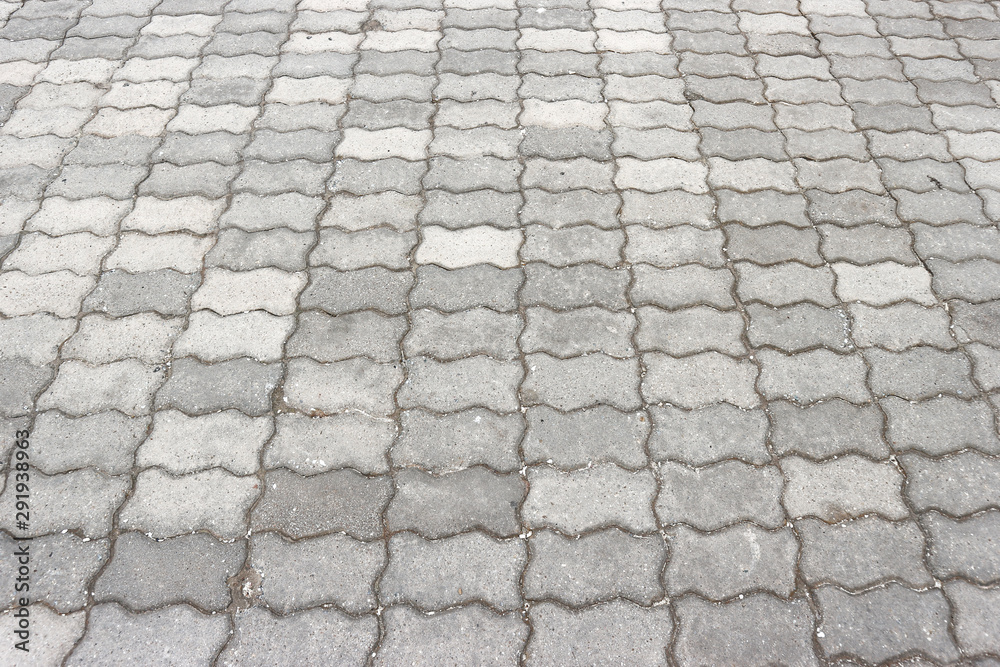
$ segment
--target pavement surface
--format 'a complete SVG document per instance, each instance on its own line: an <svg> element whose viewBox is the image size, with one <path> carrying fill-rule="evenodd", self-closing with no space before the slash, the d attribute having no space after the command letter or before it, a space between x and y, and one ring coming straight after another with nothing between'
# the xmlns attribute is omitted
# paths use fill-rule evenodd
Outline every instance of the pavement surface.
<svg viewBox="0 0 1000 667"><path fill-rule="evenodd" d="M1000 666L1000 95L1000 2L920 0L33 0L0 3L0 559L0 665L937 665Z"/></svg>

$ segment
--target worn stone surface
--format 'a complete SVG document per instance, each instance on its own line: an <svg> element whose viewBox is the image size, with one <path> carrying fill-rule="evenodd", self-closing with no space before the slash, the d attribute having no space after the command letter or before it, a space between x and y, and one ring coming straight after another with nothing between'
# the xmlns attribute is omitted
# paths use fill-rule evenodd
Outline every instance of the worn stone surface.
<svg viewBox="0 0 1000 667"><path fill-rule="evenodd" d="M0 3L0 537L5 554L31 536L31 655L0 644L1 664L700 665L994 664L997 658L1000 507L1000 8L995 0L273 0L13 0ZM17 621L11 567L0 567L0 624L8 640Z"/></svg>

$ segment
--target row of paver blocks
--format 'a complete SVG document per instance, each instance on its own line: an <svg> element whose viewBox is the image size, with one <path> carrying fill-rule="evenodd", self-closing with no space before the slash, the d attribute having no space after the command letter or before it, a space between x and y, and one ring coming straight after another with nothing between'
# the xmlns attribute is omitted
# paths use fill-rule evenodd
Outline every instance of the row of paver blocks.
<svg viewBox="0 0 1000 667"><path fill-rule="evenodd" d="M7 664L788 664L1000 664L1000 117L1000 3L890 0L29 0L0 3L0 474L11 480L14 432L31 430L31 528L16 527L13 484L0 486L0 554L14 553L14 536L33 535L33 653L13 649L14 570L0 565L0 662Z"/></svg>

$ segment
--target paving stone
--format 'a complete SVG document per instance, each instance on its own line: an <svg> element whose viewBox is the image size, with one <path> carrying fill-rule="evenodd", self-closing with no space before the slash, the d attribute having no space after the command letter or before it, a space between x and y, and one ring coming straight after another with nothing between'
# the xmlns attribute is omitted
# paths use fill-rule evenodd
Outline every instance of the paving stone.
<svg viewBox="0 0 1000 667"><path fill-rule="evenodd" d="M880 663L894 657L911 652L922 651L940 662L958 659L958 652L948 632L949 608L943 594L938 590L918 592L907 589L897 584L890 584L884 588L877 588L855 596L832 587L821 587L815 595L823 616L823 623L820 627L824 634L818 641L828 655L852 654L874 663Z"/></svg>
<svg viewBox="0 0 1000 667"><path fill-rule="evenodd" d="M513 412L517 406L515 391L523 375L522 365L512 362L502 362L481 356L450 362L439 362L425 358L415 358L407 361L408 376L399 393L398 400L400 407L424 407L437 411L451 411L474 407L483 407L500 412Z"/></svg>
<svg viewBox="0 0 1000 667"><path fill-rule="evenodd" d="M146 311L154 311L162 315L179 315L186 312L189 299L198 286L200 279L197 275L179 273L170 269L163 269L155 271L133 274L122 271L110 271L102 274L96 286L84 302L84 310L102 312L113 317L119 317L131 315Z"/></svg>
<svg viewBox="0 0 1000 667"><path fill-rule="evenodd" d="M152 430L136 453L136 464L141 467L157 466L177 475L218 467L239 475L253 474L256 470L260 452L274 430L269 418L252 418L232 410L191 418L178 411L161 411L154 416Z"/></svg>
<svg viewBox="0 0 1000 667"><path fill-rule="evenodd" d="M969 378L970 368L967 358L957 352L946 352L927 347L917 347L900 353L893 353L874 348L866 351L865 355L872 367L869 378L872 389L876 395L893 395L912 400L930 398L944 393L967 396L977 393Z"/></svg>
<svg viewBox="0 0 1000 667"><path fill-rule="evenodd" d="M949 328L950 320L942 309L926 309L911 303L901 303L889 307L875 308L860 304L850 304L849 309L852 322L852 338L861 347L877 346L893 351L902 351L913 346L926 345L952 350L956 345Z"/></svg>
<svg viewBox="0 0 1000 667"><path fill-rule="evenodd" d="M564 533L577 534L594 528L614 525L621 526L634 533L648 533L656 528L651 506L656 487L655 478L648 472L631 473L609 464L567 473L547 468L530 468L527 474L530 491L521 510L523 520L531 527L553 527Z"/></svg>
<svg viewBox="0 0 1000 667"><path fill-rule="evenodd" d="M887 435L897 451L916 450L935 456L956 452L968 447L992 454L1000 452L1000 445L992 413L987 405L979 401L968 402L952 397L943 397L916 403L893 397L889 397L880 402L888 417Z"/></svg>
<svg viewBox="0 0 1000 667"><path fill-rule="evenodd" d="M402 470L395 475L397 489L386 515L388 528L392 530L409 530L429 538L436 539L475 529L482 530L501 537L511 537L518 533L521 526L515 513L526 493L524 482L515 475L498 476L479 466L444 475L434 476L415 470Z"/></svg>
<svg viewBox="0 0 1000 667"><path fill-rule="evenodd" d="M650 307L637 308L639 327L635 338L641 350L660 350L675 354L689 354L704 350L713 350L727 354L740 355L746 351L742 338L744 327L744 319L737 312L720 312L706 306L698 306L680 311L665 311Z"/></svg>
<svg viewBox="0 0 1000 667"><path fill-rule="evenodd" d="M256 607L235 615L233 634L225 649L219 656L220 665L267 665L282 660L309 662L332 660L345 665L363 665L375 643L379 627L374 616L351 617L334 609L313 609L285 616L277 616L262 608Z"/></svg>
<svg viewBox="0 0 1000 667"><path fill-rule="evenodd" d="M308 477L303 477L292 472L280 469L268 472L265 478L265 493L260 502L255 505L251 517L251 524L255 532L270 530L279 531L293 538L300 538L333 531L342 531L358 539L372 539L382 534L380 514L388 503L392 484L384 477L367 478L352 470L334 471Z"/></svg>
<svg viewBox="0 0 1000 667"><path fill-rule="evenodd" d="M146 436L150 421L148 417L133 418L116 411L105 412L76 418L66 416L57 411L47 411L38 415L32 429L34 438L31 455L33 464L46 474L54 474L87 467L91 467L111 475L127 473L133 467L134 453L140 443Z"/></svg>
<svg viewBox="0 0 1000 667"><path fill-rule="evenodd" d="M644 467L647 459L643 447L649 432L649 418L643 413L624 413L604 405L567 414L545 406L538 406L526 410L527 428L522 444L525 463L546 463L565 468L578 468L594 462L610 461L629 469Z"/></svg>
<svg viewBox="0 0 1000 667"><path fill-rule="evenodd" d="M452 660L479 662L483 664L512 664L517 661L529 631L528 626L513 613L499 614L478 604L467 606L431 615L404 606L392 607L385 611L386 634L373 664L387 665L426 660L437 662Z"/></svg>
<svg viewBox="0 0 1000 667"><path fill-rule="evenodd" d="M784 601L765 594L756 594L720 606L696 597L687 597L677 603L678 632L675 650L679 665L722 664L767 665L776 662L790 661L802 665L819 665L811 644L814 623L812 614L805 600Z"/></svg>
<svg viewBox="0 0 1000 667"><path fill-rule="evenodd" d="M963 581L953 581L945 584L945 593L955 610L953 613L955 632L960 648L970 654L997 652L996 621L992 612L997 602L995 589L982 589Z"/></svg>
<svg viewBox="0 0 1000 667"><path fill-rule="evenodd" d="M988 511L969 518L954 520L933 511L922 517L922 523L929 536L928 561L933 572L940 578L961 577L983 584L995 583L1000 576L1000 562L993 547L1000 522L1000 515L995 511Z"/></svg>
<svg viewBox="0 0 1000 667"><path fill-rule="evenodd" d="M30 588L33 600L46 603L61 613L82 609L87 603L89 582L106 562L110 546L109 541L104 539L94 541L71 534L58 534L34 538L27 546L30 555ZM9 607L18 606L19 591L16 586L23 583L19 569L11 567L3 576L10 597L3 601ZM5 535L0 535L0 541L7 553L14 555L19 552L23 544ZM14 562L20 561L21 557L15 555Z"/></svg>
<svg viewBox="0 0 1000 667"><path fill-rule="evenodd" d="M205 529L221 539L232 540L245 534L247 526L245 513L260 494L257 477L237 477L217 468L176 478L159 469L153 468L141 472L136 479L134 492L120 512L118 525L125 530L140 530L155 538L170 537Z"/></svg>
<svg viewBox="0 0 1000 667"><path fill-rule="evenodd" d="M648 665L665 665L667 647L673 628L673 622L666 607L645 608L623 601L614 601L578 611L566 609L547 601L533 606L529 614L533 630L532 639L527 650L528 664L547 665L610 665L637 659Z"/></svg>
<svg viewBox="0 0 1000 667"><path fill-rule="evenodd" d="M758 468L736 461L726 461L715 465L694 469L674 462L662 462L659 467L660 490L655 509L661 524L685 523L701 530L713 530L742 521L752 521L766 528L777 528L784 524L784 513L779 503L784 482L777 468L770 466Z"/></svg>
<svg viewBox="0 0 1000 667"><path fill-rule="evenodd" d="M660 536L637 537L612 528L575 538L566 537L550 531L539 531L530 538L531 557L524 575L524 591L528 599L555 599L569 605L579 606L616 598L647 605L664 594L658 575L666 558L666 548Z"/></svg>
<svg viewBox="0 0 1000 667"><path fill-rule="evenodd" d="M61 365L55 379L38 401L39 409L57 408L67 414L79 416L110 409L116 409L130 416L139 416L151 412L153 395L164 382L166 375L166 368L162 366L148 366L134 359L129 359L95 367L79 361L67 361Z"/></svg>
<svg viewBox="0 0 1000 667"><path fill-rule="evenodd" d="M519 540L497 541L480 533L472 532L436 541L427 541L407 532L396 535L389 540L389 564L380 581L380 600L384 603L407 602L421 609L438 610L466 601L482 601L499 610L510 611L522 605L517 585L518 579L527 559L526 546Z"/></svg>
<svg viewBox="0 0 1000 667"><path fill-rule="evenodd" d="M612 310L621 310L626 306L625 293L629 280L628 273L623 270L609 269L591 264L583 264L560 269L539 263L532 263L525 266L525 284L520 298L527 305L546 305L556 308L578 308L588 306L599 306Z"/></svg>
<svg viewBox="0 0 1000 667"><path fill-rule="evenodd" d="M418 410L404 411L401 415L400 436L393 446L391 456L394 463L401 466L417 466L444 471L459 469L478 464L484 464L500 472L509 472L520 468L517 449L524 427L520 418L514 415L501 416L483 409L472 409L440 416Z"/></svg>
<svg viewBox="0 0 1000 667"><path fill-rule="evenodd" d="M55 373L52 368L35 366L24 360L15 358L8 360L0 361L0 409L4 416L19 416L29 414L37 396L50 384Z"/></svg>
<svg viewBox="0 0 1000 667"><path fill-rule="evenodd" d="M746 308L750 321L747 331L748 341L755 347L767 345L775 347L787 352L797 352L820 346L839 351L846 352L850 350L850 340L847 335L847 328L849 323L842 310L822 308L811 303L801 303L780 308L772 308L762 304L750 304Z"/></svg>
<svg viewBox="0 0 1000 667"><path fill-rule="evenodd" d="M129 484L128 477L110 476L89 469L85 469L51 476L36 471L31 473L31 508L35 511L28 531L18 530L19 535L35 537L64 530L72 530L83 537L93 539L107 536L112 528L113 514L124 501ZM0 497L0 505L10 518L0 521L0 527L10 533L14 533L15 503L15 472L10 471L8 475L9 481Z"/></svg>
<svg viewBox="0 0 1000 667"><path fill-rule="evenodd" d="M766 464L771 458L764 443L767 430L767 419L763 413L756 411L746 411L727 404L722 404L689 411L667 406L651 408L654 427L649 442L650 456L655 460L675 460L694 466L701 466L726 459L737 458L758 465Z"/></svg>
<svg viewBox="0 0 1000 667"><path fill-rule="evenodd" d="M148 610L172 604L187 603L205 610L221 611L229 605L230 598L227 580L239 571L245 558L246 546L241 542L225 543L203 533L181 536L158 541L136 532L127 532L116 538L114 555L107 567L103 570L94 587L94 597L97 602L117 602L137 611Z"/></svg>
<svg viewBox="0 0 1000 667"><path fill-rule="evenodd" d="M522 327L521 320L517 316L499 314L484 308L477 308L465 312L452 315L438 313L425 309L413 311L409 330L404 343L404 349L409 356L428 355L438 359L449 360L477 354L485 354L500 360L512 360L517 356L516 339Z"/></svg>
<svg viewBox="0 0 1000 667"><path fill-rule="evenodd" d="M834 291L835 274L826 267L811 268L795 262L782 263L773 267L763 267L745 262L739 262L735 266L738 279L736 294L745 302L758 301L776 306L789 305L807 300L821 306L835 306Z"/></svg>
<svg viewBox="0 0 1000 667"><path fill-rule="evenodd" d="M205 615L186 605L176 605L140 614L133 614L117 604L100 604L90 611L86 635L67 659L67 664L81 665L98 663L111 655L128 660L144 661L162 659L179 662L196 663L208 661L223 647L229 635L229 621L222 615Z"/></svg>
<svg viewBox="0 0 1000 667"><path fill-rule="evenodd" d="M763 590L769 591L781 597L789 597L794 589L795 565L798 555L798 543L789 529L771 533L755 526L744 525L731 527L710 535L704 535L695 530L682 526L671 529L668 535L672 556L665 572L666 589L672 596L692 591L714 600L728 599L740 593ZM712 563L705 568L706 561Z"/></svg>
<svg viewBox="0 0 1000 667"><path fill-rule="evenodd" d="M718 402L728 402L738 407L748 409L757 406L760 400L753 387L758 371L752 362L734 359L715 352L708 352L679 359L664 354L652 353L643 355L643 364L647 370L642 382L643 397L651 401L665 401L687 408L699 408Z"/></svg>
<svg viewBox="0 0 1000 667"><path fill-rule="evenodd" d="M890 452L882 437L883 419L881 412L873 405L856 406L842 400L833 399L802 408L785 401L772 401L768 406L772 426L771 439L775 453L784 454L793 452L815 459L825 459L829 457L854 452L864 454L875 459L885 459Z"/></svg>
<svg viewBox="0 0 1000 667"><path fill-rule="evenodd" d="M39 603L28 607L31 620L31 643L29 649L33 660L40 664L51 664L62 661L74 648L85 631L86 613L82 611L62 616ZM20 619L15 617L13 609L0 613L0 627L12 636L18 628ZM0 648L0 658L13 664L16 659L23 659L24 655L11 641Z"/></svg>
<svg viewBox="0 0 1000 667"><path fill-rule="evenodd" d="M253 537L250 565L261 577L261 598L273 609L284 614L322 604L334 604L352 613L362 613L373 609L375 602L373 584L386 559L384 548L376 542L360 542L341 534L333 534L291 542L273 533L263 533Z"/></svg>
<svg viewBox="0 0 1000 667"><path fill-rule="evenodd" d="M1000 471L995 460L974 452L966 452L935 460L918 454L904 454L898 458L907 476L906 495L917 511L937 509L953 516L961 516L997 505L995 480Z"/></svg>
<svg viewBox="0 0 1000 667"><path fill-rule="evenodd" d="M157 394L155 405L157 409L174 407L190 414L203 414L229 408L237 409L251 416L259 416L271 410L271 395L280 378L282 370L277 364L263 364L244 358L213 364L203 364L192 358L184 358L173 361L170 377Z"/></svg>
<svg viewBox="0 0 1000 667"><path fill-rule="evenodd" d="M7 316L28 315L38 312L47 312L63 318L73 317L79 312L81 303L94 287L94 278L79 275L63 270L36 276L32 276L20 271L5 272L0 278L0 313Z"/></svg>
<svg viewBox="0 0 1000 667"><path fill-rule="evenodd" d="M829 583L851 590L858 590L891 579L916 588L931 587L933 580L924 563L925 537L915 522L893 522L870 516L831 525L815 519L796 520L796 530L802 541L802 554L800 566L804 577L812 585Z"/></svg>
<svg viewBox="0 0 1000 667"><path fill-rule="evenodd" d="M856 404L866 402L870 396L865 384L866 376L865 364L859 355L840 355L828 350L815 350L794 355L787 355L773 350L760 350L757 355L761 367L759 385L762 392L767 399L787 399L803 405L831 398L841 398Z"/></svg>
<svg viewBox="0 0 1000 667"><path fill-rule="evenodd" d="M872 512L891 520L906 519L910 515L903 502L901 490L903 479L901 473L890 463L877 463L853 454L822 463L814 463L799 457L792 456L781 459L781 467L788 481L783 497L783 504L792 517L814 516L829 522L840 521Z"/></svg>
<svg viewBox="0 0 1000 667"><path fill-rule="evenodd" d="M526 324L521 339L521 349L525 352L543 351L562 358L590 352L602 352L618 358L634 355L630 340L635 328L635 319L631 315L611 313L598 308L586 308L573 310L562 313L542 308L531 308L526 311Z"/></svg>
<svg viewBox="0 0 1000 667"><path fill-rule="evenodd" d="M313 418L297 414L277 416L274 435L265 451L263 461L266 468L284 467L304 475L312 474L349 466L366 474L384 473L388 470L387 453L397 432L394 425L386 421L357 414L347 414Z"/></svg>
<svg viewBox="0 0 1000 667"><path fill-rule="evenodd" d="M547 404L564 411L604 404L623 410L637 409L640 405L638 390L639 371L637 359L618 360L603 354L596 354L563 360L544 354L533 354L526 358L528 372L521 390L522 399L528 404Z"/></svg>

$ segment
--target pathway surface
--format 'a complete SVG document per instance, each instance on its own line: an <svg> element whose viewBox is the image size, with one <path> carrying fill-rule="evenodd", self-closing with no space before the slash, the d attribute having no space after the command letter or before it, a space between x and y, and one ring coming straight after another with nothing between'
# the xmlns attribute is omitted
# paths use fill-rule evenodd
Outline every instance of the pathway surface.
<svg viewBox="0 0 1000 667"><path fill-rule="evenodd" d="M0 4L0 535L0 663L7 665L737 665L1000 664L1000 107L1000 2L956 0L30 0ZM22 614L30 615L30 654L14 647ZM28 545L30 564L19 573L15 552ZM27 599L14 592L21 575L31 584Z"/></svg>

